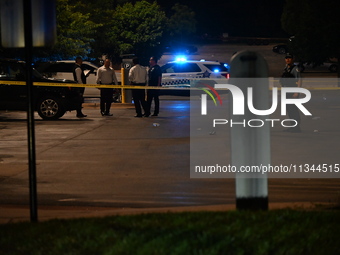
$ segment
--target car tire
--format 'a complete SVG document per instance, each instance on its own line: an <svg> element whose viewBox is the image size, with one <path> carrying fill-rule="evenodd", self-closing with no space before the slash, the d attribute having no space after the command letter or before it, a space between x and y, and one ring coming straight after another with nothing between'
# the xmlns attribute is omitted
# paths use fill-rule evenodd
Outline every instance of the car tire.
<svg viewBox="0 0 340 255"><path fill-rule="evenodd" d="M338 66L334 64L332 64L331 66L330 64L329 71L333 73L334 73L338 71Z"/></svg>
<svg viewBox="0 0 340 255"><path fill-rule="evenodd" d="M37 111L40 117L45 120L54 120L58 119L64 115L65 111L60 99L54 96L45 96L39 100L37 106Z"/></svg>
<svg viewBox="0 0 340 255"><path fill-rule="evenodd" d="M279 54L286 54L286 49L282 47L281 46L278 50Z"/></svg>
<svg viewBox="0 0 340 255"><path fill-rule="evenodd" d="M112 100L113 103L121 103L122 101L122 96L119 92L119 94L114 94Z"/></svg>

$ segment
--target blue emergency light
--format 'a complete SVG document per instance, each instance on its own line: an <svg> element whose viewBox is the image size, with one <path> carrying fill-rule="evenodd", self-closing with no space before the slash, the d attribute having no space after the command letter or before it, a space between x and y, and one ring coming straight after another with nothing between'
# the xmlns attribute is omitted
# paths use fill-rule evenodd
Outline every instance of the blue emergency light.
<svg viewBox="0 0 340 255"><path fill-rule="evenodd" d="M187 61L186 57L182 56L180 56L176 57L176 60L174 61L179 62L186 62Z"/></svg>

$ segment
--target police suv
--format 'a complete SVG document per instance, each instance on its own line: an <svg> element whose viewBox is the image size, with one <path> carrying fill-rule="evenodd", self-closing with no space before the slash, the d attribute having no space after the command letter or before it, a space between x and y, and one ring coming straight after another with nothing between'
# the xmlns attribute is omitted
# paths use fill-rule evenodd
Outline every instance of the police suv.
<svg viewBox="0 0 340 255"><path fill-rule="evenodd" d="M175 61L169 62L162 66L161 65L162 73L162 87L202 87L204 83L212 86L217 83L225 83L229 76L229 67L227 64L216 61L207 61L203 60L197 61L188 61L184 58L180 58Z"/></svg>

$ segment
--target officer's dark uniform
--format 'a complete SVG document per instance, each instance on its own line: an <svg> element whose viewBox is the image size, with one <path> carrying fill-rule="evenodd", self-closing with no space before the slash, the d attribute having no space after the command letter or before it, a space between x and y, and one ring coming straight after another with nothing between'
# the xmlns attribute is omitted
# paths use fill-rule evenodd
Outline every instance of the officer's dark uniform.
<svg viewBox="0 0 340 255"><path fill-rule="evenodd" d="M157 116L159 113L159 90L157 89L152 89L147 91L147 101L148 115L149 115L151 111L151 106L153 98L154 99L155 105L154 114L152 115ZM148 72L149 80L149 86L158 86L158 83L159 77L162 77L162 73L161 69L159 65L156 65L152 67L151 66Z"/></svg>
<svg viewBox="0 0 340 255"><path fill-rule="evenodd" d="M114 89L112 88L100 88L100 107L102 116L112 116L112 114L110 114L110 110L113 99ZM113 83L109 84L103 84L106 85L113 85Z"/></svg>
<svg viewBox="0 0 340 255"><path fill-rule="evenodd" d="M136 117L141 117L143 116L142 112L142 108L143 108L145 116L148 117L148 115L151 115L148 112L148 108L147 103L145 100L145 90L141 89L133 89L132 92L132 96L134 101L134 105L137 113ZM141 86L145 86L147 84L145 83L137 83L131 82L131 85Z"/></svg>
<svg viewBox="0 0 340 255"><path fill-rule="evenodd" d="M79 105L77 111L77 115L79 116L83 115L81 110L82 108L82 104L84 101L83 96L85 89L84 87L80 87L76 89L78 89L79 97ZM73 74L74 80L78 83L79 83L77 79L76 73L75 70L82 67L76 64L75 65L73 69ZM86 84L86 77L82 68L81 78L82 84Z"/></svg>

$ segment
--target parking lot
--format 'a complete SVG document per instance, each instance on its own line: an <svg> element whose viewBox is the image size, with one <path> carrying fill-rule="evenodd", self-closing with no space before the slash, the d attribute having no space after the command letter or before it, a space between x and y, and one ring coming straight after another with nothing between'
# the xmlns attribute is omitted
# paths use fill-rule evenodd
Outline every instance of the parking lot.
<svg viewBox="0 0 340 255"><path fill-rule="evenodd" d="M67 113L60 121L43 121L37 118L36 122L38 194L40 205L74 205L107 206L119 208L214 205L235 204L234 179L190 179L189 167L190 155L189 149L190 139L189 125L190 113L188 100L184 98L163 97L161 101L161 112L158 118L134 118L134 108L130 105L115 105L112 110L114 117L101 117L97 103L87 103L83 111L89 116L84 119L77 119L73 113ZM319 92L313 96L313 101L308 107L314 113L313 117L303 117L303 133L297 134L283 133L281 127L274 127L271 132L273 165L286 164L314 164L325 163L332 164L339 163L337 147L340 140L338 113L340 107L337 94L333 92ZM1 142L0 164L1 182L1 191L0 204L28 205L28 179L26 121L25 112L0 112ZM319 203L336 202L338 198L339 179L275 179L269 180L269 198L271 203L290 202L302 202ZM227 143L229 137L222 137Z"/></svg>
<svg viewBox="0 0 340 255"><path fill-rule="evenodd" d="M162 96L161 101L161 111L159 117L134 118L135 112L132 104L113 104L112 117L101 117L98 100L88 100L84 107L84 112L89 117L82 119L77 119L74 112L68 112L58 121L43 121L36 114L36 138L38 197L39 205L50 206L79 206L123 208L152 208L190 206L235 205L235 179L190 179L189 167L190 163L190 103L187 97ZM314 116L304 116L302 120L302 134L283 133L281 127L276 127L271 130L272 148L271 146L272 164L339 164L337 147L340 141L340 122L338 117L340 108L339 91L312 91L312 101L307 105ZM27 206L29 202L27 146L27 134L26 113L15 111L0 111L0 194L0 205ZM340 179L324 179L303 178L299 179L269 179L269 200L271 204L280 203L308 203L312 204L325 203L338 204ZM228 137L220 137L228 142Z"/></svg>

